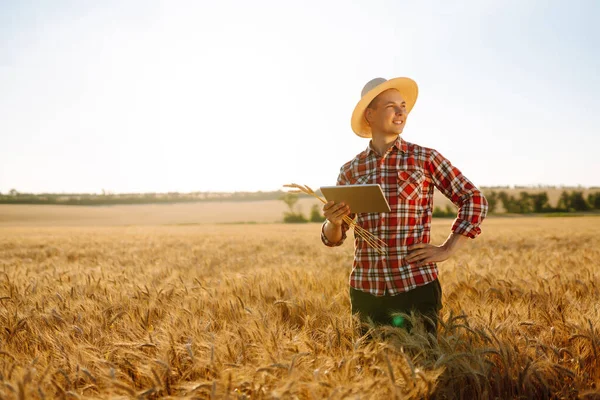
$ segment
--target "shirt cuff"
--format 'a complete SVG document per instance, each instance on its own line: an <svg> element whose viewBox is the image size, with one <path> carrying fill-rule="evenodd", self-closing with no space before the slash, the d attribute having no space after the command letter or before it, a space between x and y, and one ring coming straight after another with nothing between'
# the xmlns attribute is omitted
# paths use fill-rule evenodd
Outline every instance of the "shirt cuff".
<svg viewBox="0 0 600 400"><path fill-rule="evenodd" d="M476 238L481 232L479 226L474 225L469 222L464 220L456 219L453 224L451 231L456 234L460 234L467 237L472 238Z"/></svg>
<svg viewBox="0 0 600 400"><path fill-rule="evenodd" d="M321 239L323 243L324 244L329 247L336 247L342 245L347 237L346 232L347 229L342 229L342 238L336 243L329 241L326 236L324 232L324 228L326 223L327 223L327 219L323 224L322 226L321 233Z"/></svg>

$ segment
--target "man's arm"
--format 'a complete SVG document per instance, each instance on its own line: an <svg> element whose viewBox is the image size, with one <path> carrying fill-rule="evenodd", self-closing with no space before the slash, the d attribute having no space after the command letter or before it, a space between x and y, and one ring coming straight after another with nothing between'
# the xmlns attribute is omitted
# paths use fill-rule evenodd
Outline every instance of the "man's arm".
<svg viewBox="0 0 600 400"><path fill-rule="evenodd" d="M323 227L323 233L329 243L337 244L342 241L345 231L343 230L344 226L343 217L350 215L350 207L342 203L337 204L331 201L323 206L323 211L326 221Z"/></svg>
<svg viewBox="0 0 600 400"><path fill-rule="evenodd" d="M467 238L474 238L481 233L480 225L487 213L487 201L483 195L465 176L437 151L433 150L427 167L435 186L459 208L457 217L451 227L452 232L444 244L437 246L421 243L408 247L409 253L406 259L409 262L417 262L418 266L431 262L439 262L447 260L463 245Z"/></svg>
<svg viewBox="0 0 600 400"><path fill-rule="evenodd" d="M326 219L322 227L321 234L321 240L326 246L333 247L342 245L346 238L346 232L349 228L349 225L343 221L344 216L349 216L351 212L348 206L343 203L337 204L331 201L323 205L323 213ZM339 185L343 185L347 184L347 178L344 173L344 167L342 167L338 176L336 184Z"/></svg>

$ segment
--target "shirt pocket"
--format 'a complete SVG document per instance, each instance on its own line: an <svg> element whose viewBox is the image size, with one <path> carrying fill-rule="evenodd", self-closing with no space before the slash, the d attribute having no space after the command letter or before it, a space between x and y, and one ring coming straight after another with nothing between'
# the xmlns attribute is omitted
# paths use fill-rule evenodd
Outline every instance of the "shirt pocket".
<svg viewBox="0 0 600 400"><path fill-rule="evenodd" d="M400 199L409 200L417 200L421 197L424 178L424 174L422 170L418 169L413 170L404 170L398 171L398 195Z"/></svg>

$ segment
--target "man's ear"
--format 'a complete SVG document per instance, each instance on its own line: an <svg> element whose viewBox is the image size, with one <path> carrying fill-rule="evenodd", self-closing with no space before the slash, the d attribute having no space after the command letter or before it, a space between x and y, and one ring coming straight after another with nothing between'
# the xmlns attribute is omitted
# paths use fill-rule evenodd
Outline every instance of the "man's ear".
<svg viewBox="0 0 600 400"><path fill-rule="evenodd" d="M370 126L372 115L372 111L374 111L370 108L367 108L364 113L364 118L368 125Z"/></svg>

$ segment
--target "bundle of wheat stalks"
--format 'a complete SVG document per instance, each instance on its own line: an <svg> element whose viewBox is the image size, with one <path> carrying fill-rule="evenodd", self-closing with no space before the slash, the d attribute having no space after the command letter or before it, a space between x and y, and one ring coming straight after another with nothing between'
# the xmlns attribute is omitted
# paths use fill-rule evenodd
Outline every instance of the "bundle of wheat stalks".
<svg viewBox="0 0 600 400"><path fill-rule="evenodd" d="M386 243L368 231L356 224L356 221L344 215L343 219L349 226L349 227L354 229L355 234L359 236L363 239L380 254L386 254ZM325 199L317 195L311 188L306 185L301 185L293 183L291 184L282 185L285 187L295 189L288 192L293 193L304 193L313 196L323 203L328 203Z"/></svg>

